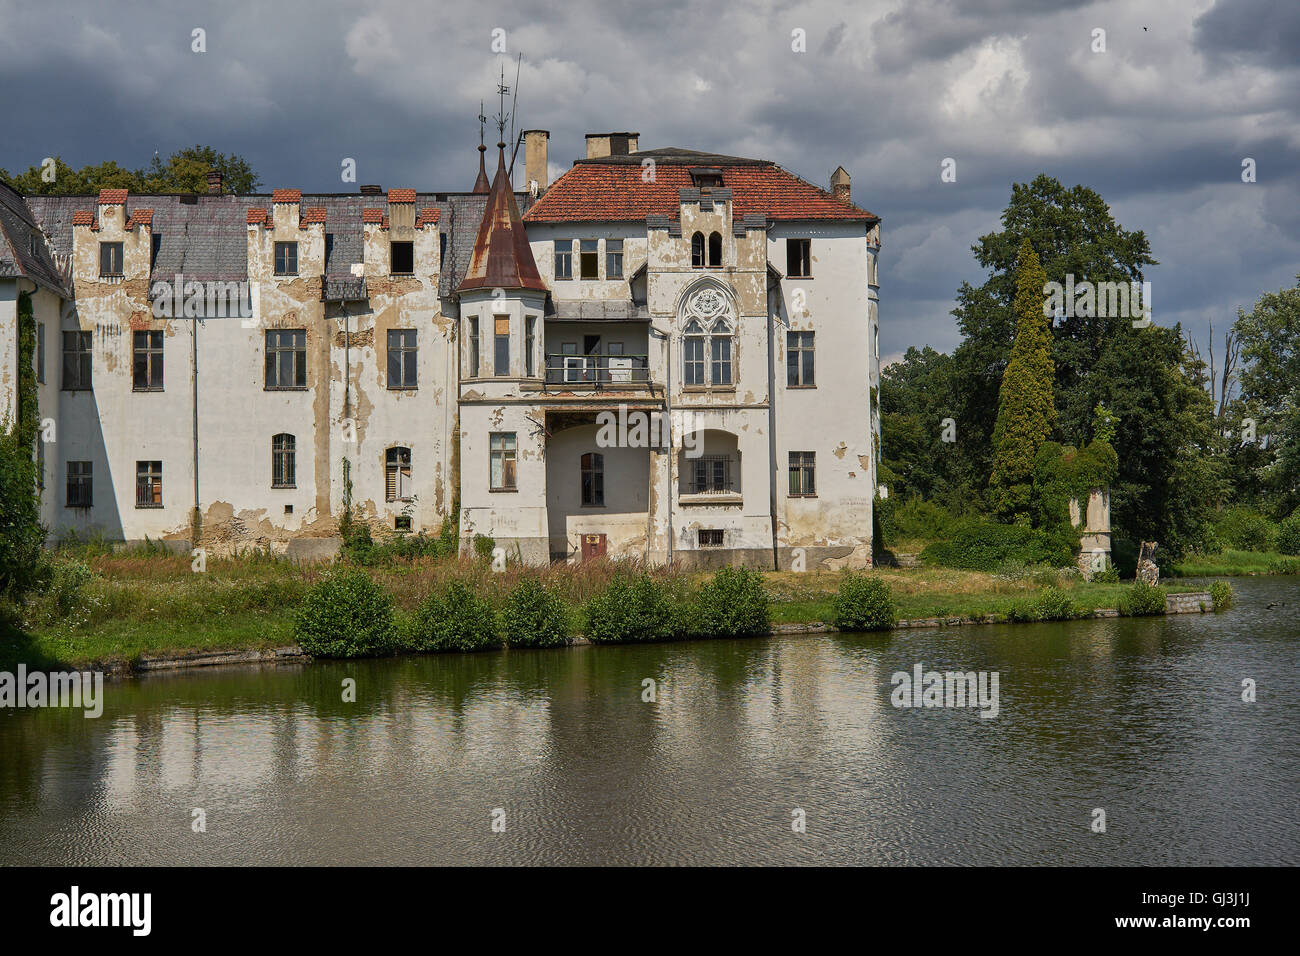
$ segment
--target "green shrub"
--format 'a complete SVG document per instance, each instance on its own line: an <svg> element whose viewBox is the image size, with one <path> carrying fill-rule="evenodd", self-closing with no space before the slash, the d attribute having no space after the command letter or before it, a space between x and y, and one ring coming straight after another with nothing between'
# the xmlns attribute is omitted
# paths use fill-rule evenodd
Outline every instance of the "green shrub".
<svg viewBox="0 0 1300 956"><path fill-rule="evenodd" d="M1134 583L1120 602L1120 614L1127 616L1145 616L1165 613L1167 592L1164 588L1150 585L1139 580Z"/></svg>
<svg viewBox="0 0 1300 956"><path fill-rule="evenodd" d="M502 615L505 638L507 645L521 647L545 647L566 644L569 630L568 606L557 592L530 578L524 578L508 596Z"/></svg>
<svg viewBox="0 0 1300 956"><path fill-rule="evenodd" d="M728 637L768 633L770 629L769 601L762 585L762 576L757 572L747 568L726 567L717 571L712 580L703 585L695 594L688 630L691 634L712 637Z"/></svg>
<svg viewBox="0 0 1300 956"><path fill-rule="evenodd" d="M1234 602L1234 590L1229 582L1217 579L1209 588L1214 610L1219 611L1226 610L1232 607Z"/></svg>
<svg viewBox="0 0 1300 956"><path fill-rule="evenodd" d="M1300 559L1294 558L1281 558L1270 561L1267 569L1269 574L1280 575L1300 575Z"/></svg>
<svg viewBox="0 0 1300 956"><path fill-rule="evenodd" d="M483 535L476 535L473 540L473 546L475 554L480 558L491 561L496 545L494 538Z"/></svg>
<svg viewBox="0 0 1300 956"><path fill-rule="evenodd" d="M417 651L476 651L500 646L495 609L463 582L453 580L441 591L430 595L417 609L411 621L406 640L407 648Z"/></svg>
<svg viewBox="0 0 1300 956"><path fill-rule="evenodd" d="M992 571L1011 559L1030 564L1044 564L1054 567L1073 566L1078 534L1064 529L1051 533L1023 525L1003 524L980 519L972 519L960 522L948 540L929 544L920 555L926 564L969 570Z"/></svg>
<svg viewBox="0 0 1300 956"><path fill-rule="evenodd" d="M1009 605L1006 611L1006 620L1014 623L1027 623L1041 620L1037 604L1033 599L1022 598L1014 601Z"/></svg>
<svg viewBox="0 0 1300 956"><path fill-rule="evenodd" d="M1117 583L1120 579L1119 568L1113 564L1109 564L1104 570L1094 572L1092 578L1092 583Z"/></svg>
<svg viewBox="0 0 1300 956"><path fill-rule="evenodd" d="M1276 546L1278 551L1285 555L1300 556L1300 509L1282 521L1278 527L1276 537Z"/></svg>
<svg viewBox="0 0 1300 956"><path fill-rule="evenodd" d="M1050 586L1044 589L1037 597L1034 602L1035 608L1039 620L1053 621L1070 620L1081 616L1081 610L1066 591L1054 586Z"/></svg>
<svg viewBox="0 0 1300 956"><path fill-rule="evenodd" d="M48 598L52 610L58 615L65 616L72 614L80 605L84 597L84 590L93 578L93 572L85 562L74 558L56 558L50 562Z"/></svg>
<svg viewBox="0 0 1300 956"><path fill-rule="evenodd" d="M385 654L393 649L395 642L393 607L390 595L364 572L357 569L341 568L329 572L306 593L294 616L294 636L306 652L314 656L344 658Z"/></svg>
<svg viewBox="0 0 1300 956"><path fill-rule="evenodd" d="M938 540L946 536L957 522L953 515L941 505L917 497L913 497L900 504L894 506L889 517L891 540Z"/></svg>
<svg viewBox="0 0 1300 956"><path fill-rule="evenodd" d="M859 574L846 574L840 584L834 603L834 625L842 631L873 631L890 629L897 623L898 613L890 587L880 580Z"/></svg>
<svg viewBox="0 0 1300 956"><path fill-rule="evenodd" d="M630 576L619 573L611 581L606 590L589 601L584 609L585 634L592 642L605 643L659 641L680 635L679 617L665 587L648 575Z"/></svg>
<svg viewBox="0 0 1300 956"><path fill-rule="evenodd" d="M1213 524L1212 541L1206 544L1217 543L1222 548L1253 552L1268 552L1274 549L1278 528L1265 516L1244 507L1233 507L1225 510Z"/></svg>

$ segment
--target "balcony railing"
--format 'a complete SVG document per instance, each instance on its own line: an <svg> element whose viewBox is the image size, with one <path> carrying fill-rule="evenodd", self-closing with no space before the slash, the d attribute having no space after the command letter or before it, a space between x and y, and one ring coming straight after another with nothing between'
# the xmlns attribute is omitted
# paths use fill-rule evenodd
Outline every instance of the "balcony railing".
<svg viewBox="0 0 1300 956"><path fill-rule="evenodd" d="M548 354L545 358L545 384L581 389L606 389L633 388L646 385L650 382L647 355L590 355Z"/></svg>

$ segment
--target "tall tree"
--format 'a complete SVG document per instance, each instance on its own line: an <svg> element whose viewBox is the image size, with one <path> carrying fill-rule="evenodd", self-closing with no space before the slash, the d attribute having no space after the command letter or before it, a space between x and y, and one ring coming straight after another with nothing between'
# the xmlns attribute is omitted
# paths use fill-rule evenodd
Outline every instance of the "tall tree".
<svg viewBox="0 0 1300 956"><path fill-rule="evenodd" d="M20 192L30 195L62 195L93 194L104 188L126 188L135 193L168 193L207 192L207 172L214 169L223 173L223 190L235 193L252 193L260 186L260 180L246 160L234 154L223 154L208 146L197 145L174 152L165 161L155 155L148 168L131 170L111 160L74 169L57 156L49 166L31 166L23 173L11 174L0 168L0 175Z"/></svg>
<svg viewBox="0 0 1300 956"><path fill-rule="evenodd" d="M936 502L957 513L968 511L979 496L967 479L965 437L955 425L960 403L955 388L953 357L927 346L922 349L909 347L902 359L882 369L880 390L882 445L882 482L888 485L893 498L919 497Z"/></svg>
<svg viewBox="0 0 1300 956"><path fill-rule="evenodd" d="M994 457L990 480L991 504L1006 519L1028 514L1031 510L1034 464L1040 445L1051 436L1057 424L1057 414L1054 401L1054 369L1051 334L1043 307L1046 276L1030 242L1026 237L1019 248L1015 298L1016 332L1008 363L1000 383L998 413L993 433Z"/></svg>

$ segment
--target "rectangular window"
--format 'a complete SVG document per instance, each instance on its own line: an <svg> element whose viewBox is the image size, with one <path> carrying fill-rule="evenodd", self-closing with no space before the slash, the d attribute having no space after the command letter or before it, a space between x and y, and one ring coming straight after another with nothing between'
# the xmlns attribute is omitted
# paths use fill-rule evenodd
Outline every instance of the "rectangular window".
<svg viewBox="0 0 1300 956"><path fill-rule="evenodd" d="M687 336L684 340L684 384L689 385L705 385L705 340L703 336Z"/></svg>
<svg viewBox="0 0 1300 956"><path fill-rule="evenodd" d="M811 278L810 239L787 239L787 278Z"/></svg>
<svg viewBox="0 0 1300 956"><path fill-rule="evenodd" d="M572 240L554 240L555 276L556 280L565 280L572 279Z"/></svg>
<svg viewBox="0 0 1300 956"><path fill-rule="evenodd" d="M413 389L417 387L417 329L389 329L387 335L387 388L392 389Z"/></svg>
<svg viewBox="0 0 1300 956"><path fill-rule="evenodd" d="M715 336L711 337L712 355L711 382L715 386L727 386L732 384L731 338L727 336Z"/></svg>
<svg viewBox="0 0 1300 956"><path fill-rule="evenodd" d="M395 241L390 243L390 274L399 275L409 275L414 273L414 265L413 242L409 241Z"/></svg>
<svg viewBox="0 0 1300 956"><path fill-rule="evenodd" d="M617 279L623 277L623 239L606 239L606 279Z"/></svg>
<svg viewBox="0 0 1300 956"><path fill-rule="evenodd" d="M580 278L586 280L594 280L599 278L598 240L590 239L588 240L580 240Z"/></svg>
<svg viewBox="0 0 1300 956"><path fill-rule="evenodd" d="M91 508L93 503L93 463L89 461L68 461L67 465L65 507L76 508Z"/></svg>
<svg viewBox="0 0 1300 956"><path fill-rule="evenodd" d="M814 332L787 332L787 387L805 387L815 385L814 336Z"/></svg>
<svg viewBox="0 0 1300 956"><path fill-rule="evenodd" d="M534 357L536 330L536 316L527 316L525 320L525 342L524 346L525 372L526 377L533 377L535 373L535 361Z"/></svg>
<svg viewBox="0 0 1300 956"><path fill-rule="evenodd" d="M305 329L269 330L265 332L265 389L293 389L306 387L306 360Z"/></svg>
<svg viewBox="0 0 1300 956"><path fill-rule="evenodd" d="M490 436L490 490L515 490L517 458L516 433L504 433L492 432Z"/></svg>
<svg viewBox="0 0 1300 956"><path fill-rule="evenodd" d="M604 507L604 488L603 453L587 453L581 456L580 465L581 500L583 506L596 507Z"/></svg>
<svg viewBox="0 0 1300 956"><path fill-rule="evenodd" d="M91 390L91 361L92 333L88 331L64 331L63 336L63 376L62 389L67 390Z"/></svg>
<svg viewBox="0 0 1300 956"><path fill-rule="evenodd" d="M409 448L399 445L386 450L386 501L409 500L412 495L412 477L411 452Z"/></svg>
<svg viewBox="0 0 1300 956"><path fill-rule="evenodd" d="M273 437L272 462L272 488L294 488L296 484L296 437L289 434L278 434Z"/></svg>
<svg viewBox="0 0 1300 956"><path fill-rule="evenodd" d="M700 529L698 532L698 546L701 548L711 548L722 547L724 543L724 533L723 529Z"/></svg>
<svg viewBox="0 0 1300 956"><path fill-rule="evenodd" d="M135 331L133 335L133 391L163 391L163 345L164 333L160 331Z"/></svg>
<svg viewBox="0 0 1300 956"><path fill-rule="evenodd" d="M394 518L394 530L401 532L410 532L412 529L412 517L408 515L401 515Z"/></svg>
<svg viewBox="0 0 1300 956"><path fill-rule="evenodd" d="M274 270L276 276L292 276L298 274L298 244L294 242L274 242Z"/></svg>
<svg viewBox="0 0 1300 956"><path fill-rule="evenodd" d="M731 492L731 460L726 456L703 456L698 458L688 459L691 469L690 493L698 494Z"/></svg>
<svg viewBox="0 0 1300 956"><path fill-rule="evenodd" d="M37 330L36 369L38 383L45 384L45 360L46 356L45 347L45 327L44 323L38 323Z"/></svg>
<svg viewBox="0 0 1300 956"><path fill-rule="evenodd" d="M123 242L100 242L99 246L100 258L100 277L117 277L123 275Z"/></svg>
<svg viewBox="0 0 1300 956"><path fill-rule="evenodd" d="M162 508L162 463L158 461L137 461L136 490L136 508Z"/></svg>
<svg viewBox="0 0 1300 956"><path fill-rule="evenodd" d="M508 376L510 372L510 321L508 316L494 316L494 375L501 377Z"/></svg>
<svg viewBox="0 0 1300 956"><path fill-rule="evenodd" d="M815 476L815 452L789 452L789 497L811 497L816 495Z"/></svg>

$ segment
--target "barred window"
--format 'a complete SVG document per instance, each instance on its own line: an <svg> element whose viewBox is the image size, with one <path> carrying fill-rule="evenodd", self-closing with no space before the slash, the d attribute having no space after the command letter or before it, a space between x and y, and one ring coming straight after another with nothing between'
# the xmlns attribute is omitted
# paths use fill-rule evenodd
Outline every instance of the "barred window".
<svg viewBox="0 0 1300 956"><path fill-rule="evenodd" d="M732 491L731 474L731 459L727 456L702 456L698 458L688 459L691 475L689 486L689 494L723 493Z"/></svg>
<svg viewBox="0 0 1300 956"><path fill-rule="evenodd" d="M815 385L814 340L814 332L787 332L787 349L786 358L788 387L801 387Z"/></svg>
<svg viewBox="0 0 1300 956"><path fill-rule="evenodd" d="M306 352L305 329L285 330L268 330L265 334L265 389L306 388Z"/></svg>
<svg viewBox="0 0 1300 956"><path fill-rule="evenodd" d="M273 436L272 445L272 488L296 488L296 439L294 435L282 433Z"/></svg>
<svg viewBox="0 0 1300 956"><path fill-rule="evenodd" d="M63 378L62 389L67 390L91 390L91 377L92 333L88 331L64 331L63 336Z"/></svg>
<svg viewBox="0 0 1300 956"><path fill-rule="evenodd" d="M508 433L492 432L490 436L490 490L515 490L517 473L517 452L516 433Z"/></svg>
<svg viewBox="0 0 1300 956"><path fill-rule="evenodd" d="M133 335L133 391L163 391L163 349L164 333L160 331L135 331Z"/></svg>
<svg viewBox="0 0 1300 956"><path fill-rule="evenodd" d="M809 451L789 453L789 496L794 497L811 497L816 495L815 474L815 453Z"/></svg>
<svg viewBox="0 0 1300 956"><path fill-rule="evenodd" d="M392 389L413 389L417 387L417 329L390 329L387 333L387 388Z"/></svg>
<svg viewBox="0 0 1300 956"><path fill-rule="evenodd" d="M162 461L137 461L136 484L136 508L162 508Z"/></svg>
<svg viewBox="0 0 1300 956"><path fill-rule="evenodd" d="M724 529L700 529L698 532L698 546L701 548L711 548L722 547L724 543Z"/></svg>
<svg viewBox="0 0 1300 956"><path fill-rule="evenodd" d="M409 448L401 446L395 446L386 450L386 501L409 500L412 495L412 477L411 452Z"/></svg>
<svg viewBox="0 0 1300 956"><path fill-rule="evenodd" d="M71 508L90 508L93 504L93 463L89 461L67 461L65 505Z"/></svg>

